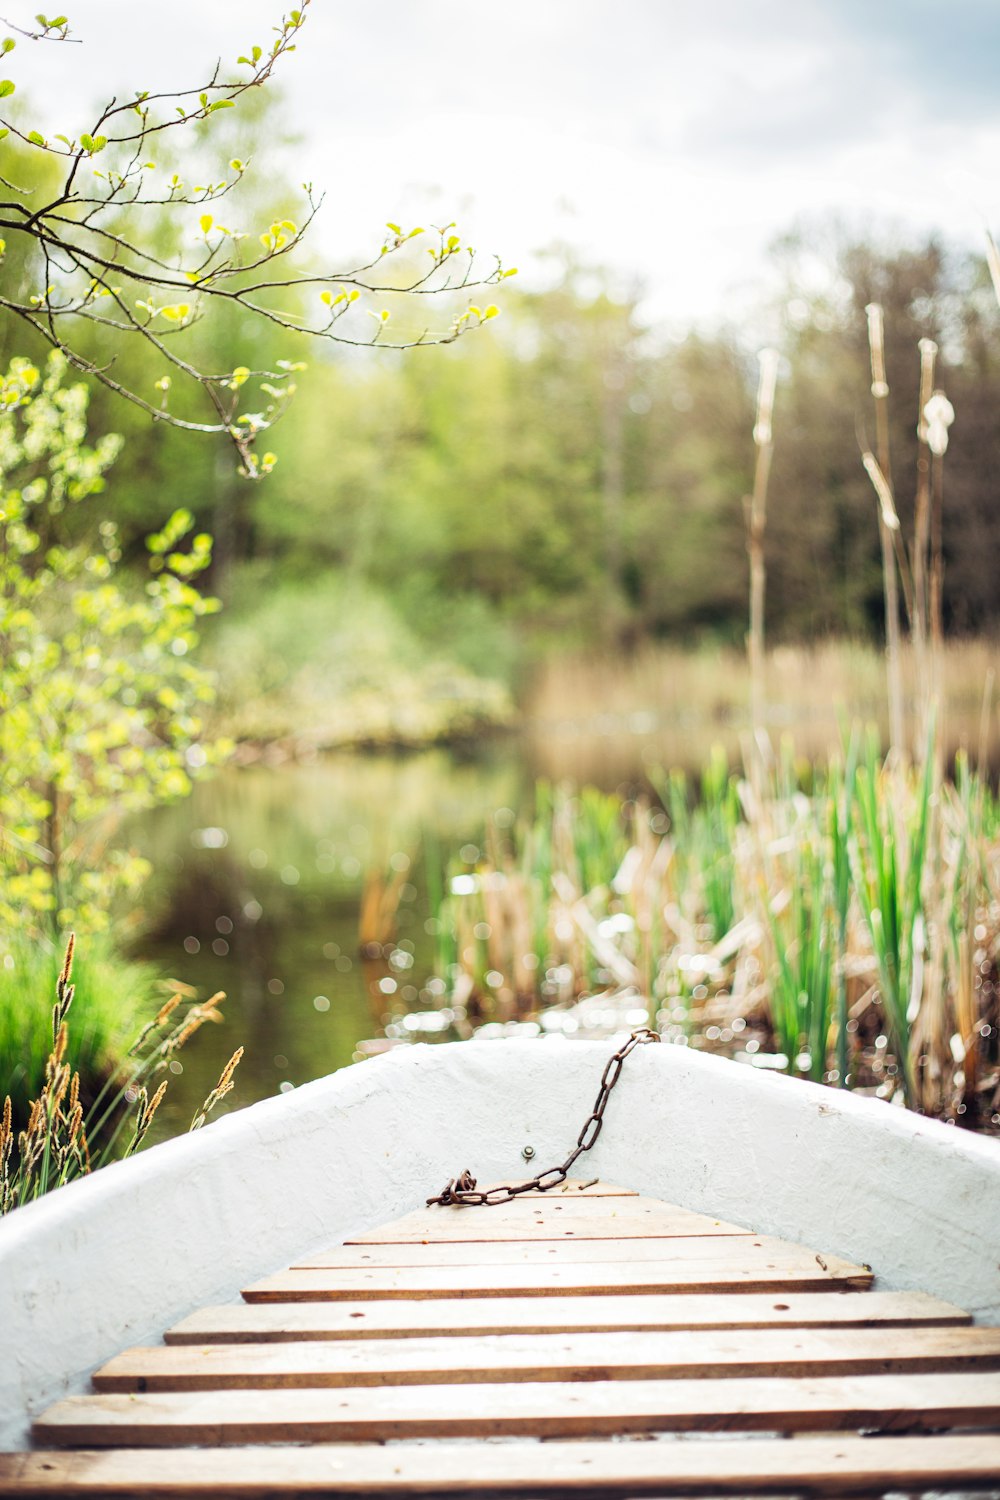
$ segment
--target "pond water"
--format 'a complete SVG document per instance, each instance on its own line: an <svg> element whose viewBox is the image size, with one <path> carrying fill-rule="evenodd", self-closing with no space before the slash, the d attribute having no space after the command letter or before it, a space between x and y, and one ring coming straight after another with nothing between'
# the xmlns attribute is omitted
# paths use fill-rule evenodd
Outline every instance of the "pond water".
<svg viewBox="0 0 1000 1500"><path fill-rule="evenodd" d="M434 936L429 930L428 863L477 843L489 816L504 807L516 814L531 808L537 778L625 790L643 782L646 765L694 764L719 739L738 757L739 732L706 724L700 734L674 731L647 714L587 727L555 722L465 747L402 754L332 755L311 761L231 767L196 786L190 798L133 819L124 841L151 860L155 870L146 892L141 934L132 951L205 997L225 990L224 1024L205 1027L172 1064L175 1071L156 1122L163 1136L185 1129L236 1046L246 1048L227 1107L238 1107L310 1080L353 1060L360 1040L382 1038L384 1025L409 1011L441 1009L442 997L425 986L434 969ZM393 958L362 956L362 905L372 881L402 876Z"/></svg>
<svg viewBox="0 0 1000 1500"><path fill-rule="evenodd" d="M469 748L394 755L342 755L295 763L229 768L197 786L191 798L136 818L124 832L125 841L154 862L135 954L205 996L225 990L225 1023L206 1026L173 1063L174 1074L157 1122L161 1136L184 1130L236 1047L246 1048L226 1108L239 1107L318 1077L358 1057L358 1043L383 1038L386 1023L423 1010L428 1036L445 999L433 986L434 940L428 891L428 866L480 840L487 817L503 807L516 813L530 809L537 777L626 790L643 783L647 766L702 765L714 741L723 743L738 763L739 728L716 724L678 733L651 721L607 723L583 733L579 725L551 723L522 736L503 737ZM386 881L398 888L392 951L362 955L363 937L380 937L377 905ZM807 734L812 754L832 742L833 724Z"/></svg>
<svg viewBox="0 0 1000 1500"><path fill-rule="evenodd" d="M227 1107L243 1105L310 1080L353 1060L359 1039L380 1037L385 1019L420 1003L422 986L433 971L434 938L428 933L427 860L477 840L489 813L500 807L522 808L531 794L533 776L513 742L503 742L467 757L440 750L405 756L337 756L314 763L228 770L199 785L189 799L135 819L128 830L128 843L151 859L156 870L147 891L145 930L133 950L167 974L197 989L202 997L225 990L225 1024L205 1027L172 1064L175 1071L161 1111L164 1135L184 1129L236 1046L246 1048ZM395 965L360 957L360 921L363 895L371 879L403 876L396 922ZM441 999L424 993L428 1007L440 1006Z"/></svg>

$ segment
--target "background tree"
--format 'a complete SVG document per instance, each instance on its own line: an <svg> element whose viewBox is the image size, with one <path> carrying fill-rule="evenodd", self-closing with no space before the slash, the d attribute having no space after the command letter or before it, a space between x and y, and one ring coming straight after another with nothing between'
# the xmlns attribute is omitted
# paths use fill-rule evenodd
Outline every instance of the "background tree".
<svg viewBox="0 0 1000 1500"><path fill-rule="evenodd" d="M202 85L157 95L141 89L126 101L112 100L98 112L89 130L49 135L12 110L0 119L0 129L29 153L22 178L2 178L8 197L0 202L0 254L10 246L21 280L0 294L0 305L104 386L162 422L194 432L225 434L236 447L244 475L254 477L273 467L273 455L257 454L254 446L285 408L300 364L296 335L307 334L323 344L409 346L453 340L494 316L497 308L468 305L437 330L424 320L425 297L498 282L507 275L498 260L484 276L452 223L433 231L390 224L376 254L354 266L295 268L295 257L323 199L303 183L300 212L292 216L242 220L249 160L242 154L222 156L208 150L220 115L246 103L298 41L311 0L284 16L269 46L251 45L237 60L231 75L220 62ZM284 357L267 363L253 356L223 369L209 360L191 332L227 307L282 332L291 346ZM138 340L154 351L161 365L154 392L135 382L115 362L122 348ZM31 43L65 44L71 39L68 17L39 15L36 28L13 28ZM392 318L402 297L420 309L399 336ZM99 353L94 353L80 330L99 329ZM0 100L15 95L15 80L1 79ZM0 45L9 61L19 41L9 35ZM164 211L172 225L172 244L163 245Z"/></svg>

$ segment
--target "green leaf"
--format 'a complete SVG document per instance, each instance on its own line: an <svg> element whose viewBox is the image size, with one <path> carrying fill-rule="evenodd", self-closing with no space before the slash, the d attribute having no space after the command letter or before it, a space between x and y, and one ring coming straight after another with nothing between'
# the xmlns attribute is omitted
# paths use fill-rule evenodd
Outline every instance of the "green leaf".
<svg viewBox="0 0 1000 1500"><path fill-rule="evenodd" d="M223 99L213 102L209 107L208 113L210 114L222 109L226 109L235 107L235 101L231 99Z"/></svg>
<svg viewBox="0 0 1000 1500"><path fill-rule="evenodd" d="M6 37L0 45L0 53L6 54L14 50L16 43L14 39L10 37Z"/></svg>
<svg viewBox="0 0 1000 1500"><path fill-rule="evenodd" d="M210 214L203 214L199 220L199 226L202 233L207 235L212 228L214 223L214 216Z"/></svg>
<svg viewBox="0 0 1000 1500"><path fill-rule="evenodd" d="M15 84L10 80L0 80L0 98L11 96L15 91Z"/></svg>
<svg viewBox="0 0 1000 1500"><path fill-rule="evenodd" d="M92 153L95 148L94 138L88 132L82 132L80 138L80 144L82 149Z"/></svg>
<svg viewBox="0 0 1000 1500"><path fill-rule="evenodd" d="M45 146L45 139L39 131L33 130L28 133L27 140L31 143L37 146Z"/></svg>

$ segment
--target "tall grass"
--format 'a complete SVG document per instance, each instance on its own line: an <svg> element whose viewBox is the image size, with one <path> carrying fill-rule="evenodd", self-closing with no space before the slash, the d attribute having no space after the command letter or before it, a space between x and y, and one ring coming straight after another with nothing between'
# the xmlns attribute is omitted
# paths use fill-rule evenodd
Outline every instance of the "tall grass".
<svg viewBox="0 0 1000 1500"><path fill-rule="evenodd" d="M586 791L578 796L546 788L532 818L513 828L493 828L475 867L452 864L437 915L446 965L440 976L481 1018L506 1020L571 1006L585 995L633 996L666 1031L700 1046L706 1039L752 1037L754 1049L791 1073L860 1088L969 1123L1000 1118L1000 810L987 781L961 757L954 784L937 791L930 754L916 770L893 755L883 762L876 736L855 734L820 767L802 770L787 749L768 763L761 793L717 752L696 789L680 771L655 778L664 806Z"/></svg>
<svg viewBox="0 0 1000 1500"><path fill-rule="evenodd" d="M121 1059L143 1016L157 1005L157 972L148 965L123 959L107 935L90 935L76 965L74 1024L65 1061L81 1076L85 1099L92 1096ZM26 1119L29 1104L43 1086L46 1063L52 1044L51 1001L63 964L63 954L47 937L13 931L0 938L0 1098L11 1095L15 1119Z"/></svg>
<svg viewBox="0 0 1000 1500"><path fill-rule="evenodd" d="M169 1084L163 1076L173 1059L207 1021L222 1020L218 1007L225 997L220 992L202 1005L181 993L173 994L138 1032L124 1062L112 1068L98 1094L87 1107L79 1071L71 1064L71 1014L76 996L73 974L75 939L71 935L54 984L55 1004L48 1006L49 1046L39 1090L30 1102L23 1127L19 1130L10 1093L6 1094L0 1117L0 1216L115 1159L131 1156L142 1146ZM218 1081L191 1121L191 1130L201 1127L217 1104L232 1091L234 1074L242 1055L242 1047L228 1061Z"/></svg>

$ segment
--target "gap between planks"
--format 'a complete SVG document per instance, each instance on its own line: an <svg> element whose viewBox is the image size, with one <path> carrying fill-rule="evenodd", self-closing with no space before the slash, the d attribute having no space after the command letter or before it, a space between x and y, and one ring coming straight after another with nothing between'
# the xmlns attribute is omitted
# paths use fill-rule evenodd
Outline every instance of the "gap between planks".
<svg viewBox="0 0 1000 1500"><path fill-rule="evenodd" d="M588 1331L628 1331L832 1327L955 1326L971 1324L971 1315L926 1294L869 1291L864 1293L800 1293L775 1302L774 1295L588 1297L480 1298L352 1303L242 1303L199 1309L164 1334L167 1344L324 1340Z"/></svg>

